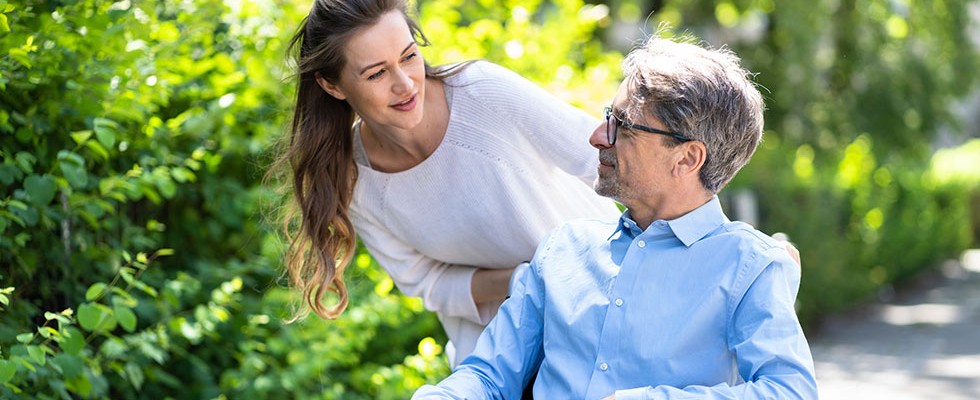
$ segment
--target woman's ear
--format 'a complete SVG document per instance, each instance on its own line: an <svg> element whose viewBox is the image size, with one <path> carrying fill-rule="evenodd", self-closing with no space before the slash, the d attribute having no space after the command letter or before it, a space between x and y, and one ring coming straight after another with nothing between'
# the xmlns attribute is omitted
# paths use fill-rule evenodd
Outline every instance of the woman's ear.
<svg viewBox="0 0 980 400"><path fill-rule="evenodd" d="M705 162L707 153L704 143L699 141L689 141L678 146L679 148L674 170L677 175L682 175L691 173L698 174Z"/></svg>
<svg viewBox="0 0 980 400"><path fill-rule="evenodd" d="M315 72L315 78L318 85L326 92L333 97L337 98L339 100L346 100L346 96L340 88L327 80L323 78L320 72Z"/></svg>

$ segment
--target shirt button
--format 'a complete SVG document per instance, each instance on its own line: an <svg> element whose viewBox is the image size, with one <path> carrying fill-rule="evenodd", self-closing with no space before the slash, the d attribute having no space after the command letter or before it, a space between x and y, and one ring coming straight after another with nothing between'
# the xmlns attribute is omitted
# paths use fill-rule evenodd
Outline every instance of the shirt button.
<svg viewBox="0 0 980 400"><path fill-rule="evenodd" d="M645 245L645 241L641 240L637 242L637 246L641 248L644 248L646 244Z"/></svg>
<svg viewBox="0 0 980 400"><path fill-rule="evenodd" d="M621 298L617 298L615 301L615 305L618 307L620 307L622 306L624 302Z"/></svg>
<svg viewBox="0 0 980 400"><path fill-rule="evenodd" d="M608 370L608 365L604 362L602 363L600 363L599 368L600 370L604 371Z"/></svg>
<svg viewBox="0 0 980 400"><path fill-rule="evenodd" d="M625 228L629 228L630 226L631 225L627 222L624 222L623 225Z"/></svg>

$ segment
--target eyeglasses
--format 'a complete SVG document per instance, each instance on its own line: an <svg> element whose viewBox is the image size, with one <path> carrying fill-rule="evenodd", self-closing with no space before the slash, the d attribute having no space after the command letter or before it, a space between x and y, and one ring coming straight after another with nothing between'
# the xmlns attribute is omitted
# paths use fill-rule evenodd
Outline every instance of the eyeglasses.
<svg viewBox="0 0 980 400"><path fill-rule="evenodd" d="M670 132L654 128L636 124L629 124L614 115L611 107L605 107L604 111L606 123L606 129L607 139L610 145L614 145L617 138L617 131L620 126L624 126L628 129L632 129L655 134L670 136L683 142L692 141L693 139L678 133Z"/></svg>

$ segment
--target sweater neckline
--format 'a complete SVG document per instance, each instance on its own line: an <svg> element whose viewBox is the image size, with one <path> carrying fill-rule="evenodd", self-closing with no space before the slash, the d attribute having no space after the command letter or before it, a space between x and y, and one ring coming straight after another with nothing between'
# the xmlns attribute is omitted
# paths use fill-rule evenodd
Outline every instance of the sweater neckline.
<svg viewBox="0 0 980 400"><path fill-rule="evenodd" d="M355 122L353 128L353 136L354 158L355 162L359 168L359 173L366 171L383 176L396 176L400 174L407 174L413 171L422 169L424 165L428 163L440 153L450 134L454 131L453 127L453 91L450 84L446 83L443 87L449 112L449 119L445 133L441 141L432 153L425 159L416 165L403 171L393 172L386 172L375 169L371 164L366 152L361 136L362 119L358 118Z"/></svg>

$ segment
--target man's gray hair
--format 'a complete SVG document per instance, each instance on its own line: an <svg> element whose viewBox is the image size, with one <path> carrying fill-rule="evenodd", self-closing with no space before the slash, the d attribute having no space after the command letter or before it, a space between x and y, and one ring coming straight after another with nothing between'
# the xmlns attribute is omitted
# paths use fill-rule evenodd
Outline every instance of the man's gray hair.
<svg viewBox="0 0 980 400"><path fill-rule="evenodd" d="M689 36L665 40L659 34L650 37L640 46L631 51L622 64L630 95L625 111L628 122L641 123L640 115L652 116L664 123L667 129L705 143L708 155L700 172L701 183L711 194L720 191L750 159L762 137L764 104L762 96L751 78L752 74L741 66L739 59L731 50L706 48ZM667 143L680 144L679 140L665 137Z"/></svg>

